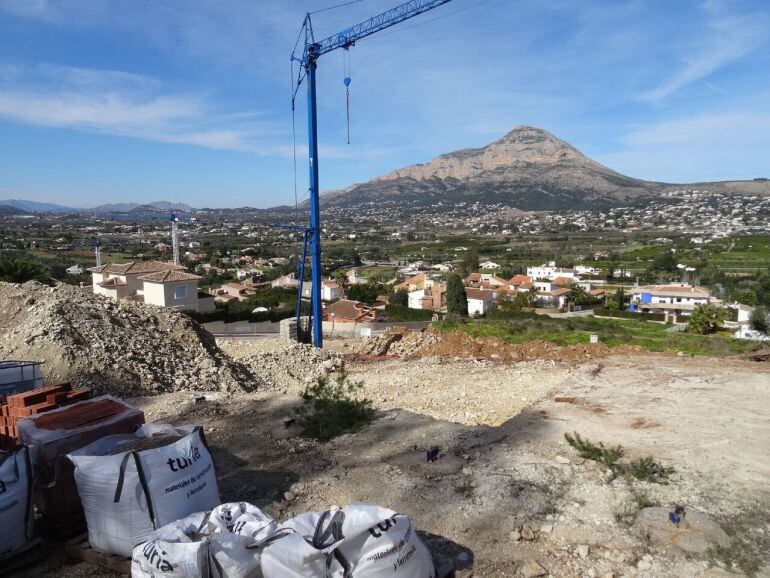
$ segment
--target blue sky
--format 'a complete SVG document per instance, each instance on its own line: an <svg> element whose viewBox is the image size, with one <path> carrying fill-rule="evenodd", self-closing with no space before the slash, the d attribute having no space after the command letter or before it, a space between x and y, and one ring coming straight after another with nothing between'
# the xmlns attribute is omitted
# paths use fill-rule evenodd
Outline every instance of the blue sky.
<svg viewBox="0 0 770 578"><path fill-rule="evenodd" d="M324 56L319 63L319 93L322 190L344 187L457 148L483 146L521 123L545 128L611 168L638 178L675 182L770 177L770 4L765 0L606 0L454 0L441 8L364 40L350 52L352 145L346 145L342 51ZM122 201L172 200L198 206L271 206L294 203L289 56L305 12L334 4L337 0L177 1L153 0L0 0L0 198L15 197L80 206ZM329 35L396 5L399 0L366 0L313 16L317 37ZM299 195L306 189L304 89L297 103Z"/></svg>

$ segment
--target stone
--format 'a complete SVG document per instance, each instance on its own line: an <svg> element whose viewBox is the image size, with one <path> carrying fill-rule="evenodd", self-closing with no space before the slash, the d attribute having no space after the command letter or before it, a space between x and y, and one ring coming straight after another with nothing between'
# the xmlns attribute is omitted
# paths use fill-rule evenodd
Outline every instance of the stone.
<svg viewBox="0 0 770 578"><path fill-rule="evenodd" d="M284 500L287 502L292 502L295 498L295 494L291 491L286 491L284 494Z"/></svg>
<svg viewBox="0 0 770 578"><path fill-rule="evenodd" d="M552 532L553 530L553 525L549 523L547 523L540 526L539 532L548 534Z"/></svg>
<svg viewBox="0 0 770 578"><path fill-rule="evenodd" d="M580 544L575 547L575 551L577 555L584 559L588 557L590 550L589 546L585 544Z"/></svg>
<svg viewBox="0 0 770 578"><path fill-rule="evenodd" d="M571 463L570 459L560 455L556 456L555 461L561 464L569 464Z"/></svg>
<svg viewBox="0 0 770 578"><path fill-rule="evenodd" d="M518 530L514 530L509 533L509 539L512 541L516 542L521 540L522 536L521 537L521 532Z"/></svg>
<svg viewBox="0 0 770 578"><path fill-rule="evenodd" d="M521 535L522 539L529 541L533 541L536 536L535 532L531 526L529 522L528 522L523 525L521 531Z"/></svg>
<svg viewBox="0 0 770 578"><path fill-rule="evenodd" d="M636 524L637 529L654 543L673 546L691 554L703 554L714 547L729 548L733 541L718 524L703 514L693 510L688 510L684 519L678 527L669 521L669 509L662 507L644 508L637 517Z"/></svg>
<svg viewBox="0 0 770 578"><path fill-rule="evenodd" d="M644 559L640 559L637 563L636 567L640 570L648 570L652 568L652 562L648 560Z"/></svg>
<svg viewBox="0 0 770 578"><path fill-rule="evenodd" d="M521 575L524 578L535 578L547 575L548 571L539 563L532 559L528 559L522 563L520 570Z"/></svg>

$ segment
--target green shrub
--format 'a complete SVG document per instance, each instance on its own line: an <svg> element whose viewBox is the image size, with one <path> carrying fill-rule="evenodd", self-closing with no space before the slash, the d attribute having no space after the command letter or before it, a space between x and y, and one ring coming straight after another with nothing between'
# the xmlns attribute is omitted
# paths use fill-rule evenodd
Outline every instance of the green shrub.
<svg viewBox="0 0 770 578"><path fill-rule="evenodd" d="M356 431L370 423L375 415L371 400L357 397L357 393L362 387L362 382L351 382L344 371L338 374L333 382L326 377L320 377L314 384L307 386L302 395L304 404L293 411L297 424L302 430L302 435L325 441L346 433Z"/></svg>
<svg viewBox="0 0 770 578"><path fill-rule="evenodd" d="M580 457L601 463L607 467L613 474L612 479L621 476L632 477L644 481L667 485L669 476L675 472L674 468L664 466L657 462L650 456L642 458L626 463L620 461L626 451L619 445L608 448L601 443L597 445L575 433L573 434L565 433L565 438L569 445L576 449Z"/></svg>

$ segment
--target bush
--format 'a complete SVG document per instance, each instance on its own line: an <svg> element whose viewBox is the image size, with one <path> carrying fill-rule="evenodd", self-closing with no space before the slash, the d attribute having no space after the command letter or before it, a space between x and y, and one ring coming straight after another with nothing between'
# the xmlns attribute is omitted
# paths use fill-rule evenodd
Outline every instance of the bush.
<svg viewBox="0 0 770 578"><path fill-rule="evenodd" d="M302 395L304 404L293 411L297 424L302 430L302 435L324 441L349 432L357 431L372 421L375 413L370 399L356 397L357 392L362 388L362 382L351 382L347 375L344 371L339 373L333 383L326 377L319 377L315 384L307 386Z"/></svg>
<svg viewBox="0 0 770 578"><path fill-rule="evenodd" d="M608 308L594 308L593 311L595 317L613 317L627 319L632 319L642 321L665 321L665 314L650 313L615 310L610 308L608 303Z"/></svg>
<svg viewBox="0 0 770 578"><path fill-rule="evenodd" d="M379 295L381 295L383 291L383 287L378 284L370 282L366 284L357 284L349 287L346 292L346 298L351 300L358 301L369 304L374 303Z"/></svg>
<svg viewBox="0 0 770 578"><path fill-rule="evenodd" d="M29 281L34 280L44 283L50 282L50 276L46 269L37 263L32 262L22 258L5 258L0 261L0 281L12 283L23 283Z"/></svg>
<svg viewBox="0 0 770 578"><path fill-rule="evenodd" d="M402 322L419 321L431 321L434 314L432 310L411 309L405 306L400 305L388 304L385 309L388 316L387 321L398 321Z"/></svg>

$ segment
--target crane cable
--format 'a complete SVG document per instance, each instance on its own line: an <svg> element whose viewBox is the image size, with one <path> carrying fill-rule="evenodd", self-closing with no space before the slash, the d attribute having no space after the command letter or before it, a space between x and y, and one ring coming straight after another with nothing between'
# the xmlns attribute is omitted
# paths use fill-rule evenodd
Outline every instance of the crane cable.
<svg viewBox="0 0 770 578"><path fill-rule="evenodd" d="M349 1L317 10L309 13L310 14L315 14L347 6L365 1L363 0L349 0Z"/></svg>

